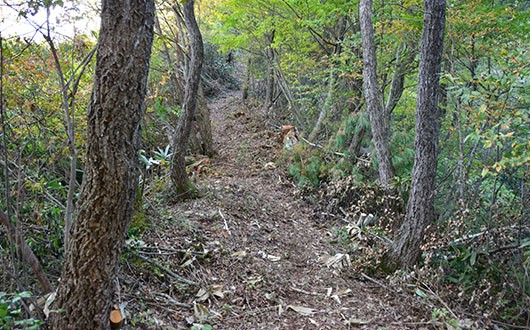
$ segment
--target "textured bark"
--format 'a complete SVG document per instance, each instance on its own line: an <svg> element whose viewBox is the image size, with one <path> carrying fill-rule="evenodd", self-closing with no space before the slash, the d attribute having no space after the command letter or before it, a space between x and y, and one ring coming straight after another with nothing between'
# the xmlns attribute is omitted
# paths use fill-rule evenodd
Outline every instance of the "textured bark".
<svg viewBox="0 0 530 330"><path fill-rule="evenodd" d="M197 112L195 117L196 121L195 125L200 137L200 150L202 154L212 157L215 153L213 146L212 129L211 125L210 112L202 89L199 85L198 96L198 105Z"/></svg>
<svg viewBox="0 0 530 330"><path fill-rule="evenodd" d="M140 124L144 111L144 102L153 36L154 4L153 0L102 0L101 24L94 85L88 112L87 153L85 164L85 172L78 205L78 216L72 227L68 248L54 306L54 310L63 310L52 314L50 322L51 329L110 329L109 317L114 292L112 282L117 275L117 267L126 230L132 215L139 174L138 157L137 153L140 139Z"/></svg>
<svg viewBox="0 0 530 330"><path fill-rule="evenodd" d="M197 105L198 94L203 58L203 43L201 34L195 18L194 9L195 0L187 0L183 6L183 13L190 40L191 52L190 61L188 71L186 78L185 93L181 114L173 141L174 152L173 153L170 175L172 180L177 198L182 199L188 198L193 196L195 191L186 171L185 156L194 116Z"/></svg>
<svg viewBox="0 0 530 330"><path fill-rule="evenodd" d="M390 189L394 176L394 171L391 160L391 155L389 141L389 128L388 113L385 113L382 104L382 98L379 91L377 81L377 67L376 52L374 38L374 30L372 22L372 0L361 0L359 9L360 11L360 24L362 37L363 55L363 73L364 91L367 107L367 111L369 115L372 133L372 138L375 148L378 165L380 182L383 187Z"/></svg>
<svg viewBox="0 0 530 330"><path fill-rule="evenodd" d="M189 140L189 146L191 153L205 155L210 157L214 155L213 141L212 134L210 116L210 109L209 109L201 86L199 86L198 95L198 102L195 115L192 121L192 129Z"/></svg>
<svg viewBox="0 0 530 330"><path fill-rule="evenodd" d="M415 141L415 154L409 202L408 202L406 218L399 231L397 237L391 247L385 259L386 264L389 269L413 266L421 257L420 245L423 240L425 228L434 221L434 209L435 181L437 165L437 152L440 123L440 111L438 107L439 93L439 79L441 67L445 22L446 0L425 0L424 24L422 36L421 55L419 68L418 89L416 112Z"/></svg>

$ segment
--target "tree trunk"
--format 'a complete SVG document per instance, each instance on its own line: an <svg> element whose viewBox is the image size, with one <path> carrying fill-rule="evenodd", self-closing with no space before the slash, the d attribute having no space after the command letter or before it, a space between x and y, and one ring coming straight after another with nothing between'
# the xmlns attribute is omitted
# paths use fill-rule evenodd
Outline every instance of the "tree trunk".
<svg viewBox="0 0 530 330"><path fill-rule="evenodd" d="M205 96L204 97L203 89L199 85L198 96L198 105L195 117L196 121L195 125L200 137L200 149L202 154L212 157L215 153L213 146L212 129L211 127L210 110L208 107Z"/></svg>
<svg viewBox="0 0 530 330"><path fill-rule="evenodd" d="M265 51L265 55L267 62L266 84L265 97L263 108L267 114L271 108L272 110L274 95L274 86L275 84L274 73L275 55L274 50L272 47L273 41L274 43L275 30L271 30L273 31L267 36L268 47Z"/></svg>
<svg viewBox="0 0 530 330"><path fill-rule="evenodd" d="M414 60L416 56L417 52L416 50L410 50L410 54L406 54L407 45L405 43L398 46L398 49L396 51L396 63L391 83L387 101L384 110L385 114L390 115L397 105L398 101L400 100L404 90L404 86L405 76L408 70L410 65Z"/></svg>
<svg viewBox="0 0 530 330"><path fill-rule="evenodd" d="M132 215L139 174L138 153L140 138L140 123L143 115L150 55L153 38L154 4L153 0L136 0L118 1L102 0L101 24L94 85L88 112L87 153L84 177L79 200L77 220L73 223L69 242L54 307L58 311L52 314L50 322L51 329L109 329L113 290L112 280L117 277L117 266L126 230Z"/></svg>
<svg viewBox="0 0 530 330"><path fill-rule="evenodd" d="M377 82L377 65L376 52L374 38L374 30L372 22L372 0L361 0L360 5L360 24L362 37L363 55L363 65L364 91L367 107L367 111L369 115L372 133L372 138L376 152L378 164L380 183L385 189L390 189L394 176L394 170L392 165L389 141L389 127L388 114L384 111Z"/></svg>
<svg viewBox="0 0 530 330"><path fill-rule="evenodd" d="M385 257L385 267L390 270L400 267L409 267L417 263L421 256L420 244L422 244L425 228L434 221L434 209L435 181L437 165L437 152L440 123L440 112L438 108L439 90L439 79L441 67L445 22L446 0L425 0L424 24L422 36L421 55L419 68L418 91L416 109L415 144L415 156L412 174L412 181L406 217L393 244Z"/></svg>
<svg viewBox="0 0 530 330"><path fill-rule="evenodd" d="M242 101L244 101L248 99L250 84L250 79L251 59L251 55L249 54L247 58L247 61L245 67L245 76L244 81L242 85Z"/></svg>
<svg viewBox="0 0 530 330"><path fill-rule="evenodd" d="M210 115L210 109L209 109L201 86L199 86L198 95L198 102L194 119L192 121L192 129L189 140L189 147L192 153L206 155L210 157L214 155L213 143L211 126Z"/></svg>
<svg viewBox="0 0 530 330"><path fill-rule="evenodd" d="M178 199L183 199L191 197L195 194L194 187L190 181L186 170L185 157L193 119L197 103L203 57L203 43L201 34L195 18L194 9L195 0L189 0L184 3L183 12L186 25L188 30L191 49L191 55L188 72L186 78L185 95L181 113L174 138L173 143L174 152L173 152L171 168L171 178Z"/></svg>
<svg viewBox="0 0 530 330"><path fill-rule="evenodd" d="M309 141L314 141L319 134L325 122L329 115L329 112L332 108L332 104L333 94L335 87L336 83L335 75L332 67L329 74L326 98L320 112L316 123L308 138Z"/></svg>

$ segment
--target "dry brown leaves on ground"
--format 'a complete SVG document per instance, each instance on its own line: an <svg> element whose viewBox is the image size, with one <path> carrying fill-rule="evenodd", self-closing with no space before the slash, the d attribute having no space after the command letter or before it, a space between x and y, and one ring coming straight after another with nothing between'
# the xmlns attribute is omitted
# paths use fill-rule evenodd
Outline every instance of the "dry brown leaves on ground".
<svg viewBox="0 0 530 330"><path fill-rule="evenodd" d="M286 171L281 161L282 149L276 128L268 124L260 110L243 105L233 93L217 99L210 104L218 155L207 161L200 161L200 170L195 179L202 197L174 205L170 209L158 212L151 218L152 226L140 240L130 240L119 283L121 303L126 303L127 329L428 329L433 328L429 317L401 295L372 281L352 273L346 251L333 243L333 227L314 219L314 209L299 198L293 185L285 175Z"/></svg>

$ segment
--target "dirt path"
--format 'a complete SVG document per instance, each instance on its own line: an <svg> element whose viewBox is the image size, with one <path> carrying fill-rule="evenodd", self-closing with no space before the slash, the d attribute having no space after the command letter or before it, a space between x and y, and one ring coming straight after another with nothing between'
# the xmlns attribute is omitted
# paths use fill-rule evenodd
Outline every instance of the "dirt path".
<svg viewBox="0 0 530 330"><path fill-rule="evenodd" d="M156 221L154 228L144 240L147 246L140 249L144 258L149 258L156 275L138 274L141 268L129 267L133 274L144 278L132 291L130 282L125 290L134 302L130 324L131 328L162 329L188 329L194 324L198 328L231 329L410 329L403 324L410 320L411 311L396 299L396 295L368 281L364 282L353 279L347 270L328 268L323 261L325 257L339 252L338 247L330 242L334 234L333 227L315 223L312 219L312 209L295 194L295 190L280 162L281 150L274 127L267 125L258 111L242 104L233 93L217 99L210 104L217 154L197 177L197 184L202 194L200 198L175 205L165 216L166 221ZM177 274L198 285L188 285L177 279ZM143 311L137 308L140 299L144 307Z"/></svg>

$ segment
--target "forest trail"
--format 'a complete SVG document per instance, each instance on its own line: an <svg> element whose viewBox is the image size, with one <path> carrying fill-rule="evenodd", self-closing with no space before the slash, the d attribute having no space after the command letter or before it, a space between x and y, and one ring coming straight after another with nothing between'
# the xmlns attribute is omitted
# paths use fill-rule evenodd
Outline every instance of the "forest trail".
<svg viewBox="0 0 530 330"><path fill-rule="evenodd" d="M314 222L312 208L295 193L295 187L286 175L285 165L281 165L282 147L278 140L278 130L267 123L259 107L243 104L236 93L230 93L210 101L215 145L218 155L197 165L201 171L195 179L202 197L172 206L164 221L154 220L155 227L144 236L145 246L138 251L146 261L148 257L159 276L141 273L132 266L130 270L143 279L130 298L135 301L133 309L138 308L137 321L133 328L156 329L188 329L195 324L197 329L210 329L209 324L215 329L411 329L413 309L399 300L397 295L370 281L361 281L347 274L352 270L328 268L324 261L326 256L335 255L341 249L331 243L335 228ZM183 284L175 273L198 285ZM142 314L149 322L140 321Z"/></svg>

